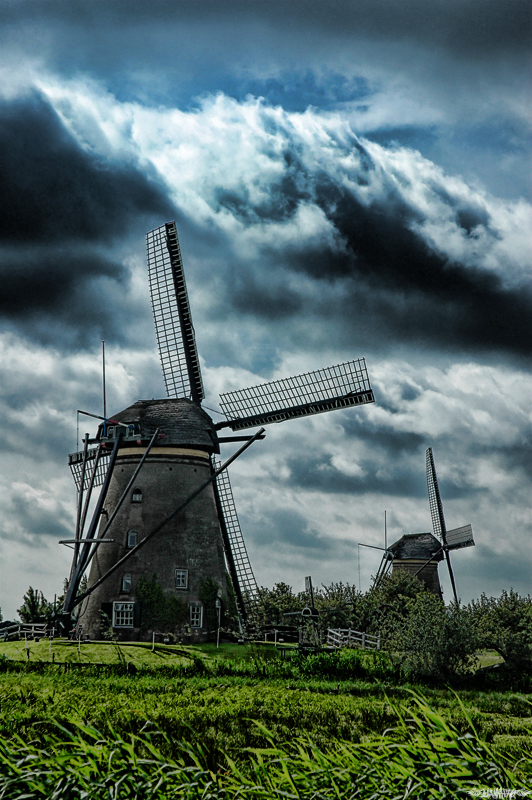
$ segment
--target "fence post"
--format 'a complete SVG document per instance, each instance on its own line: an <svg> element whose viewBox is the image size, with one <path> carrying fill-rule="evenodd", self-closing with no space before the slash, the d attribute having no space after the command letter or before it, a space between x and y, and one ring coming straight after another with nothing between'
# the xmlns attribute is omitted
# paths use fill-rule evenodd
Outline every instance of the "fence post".
<svg viewBox="0 0 532 800"><path fill-rule="evenodd" d="M380 650L380 633L377 637L377 650Z"/></svg>
<svg viewBox="0 0 532 800"><path fill-rule="evenodd" d="M365 649L366 645L366 635L363 631L362 636L362 649Z"/></svg>

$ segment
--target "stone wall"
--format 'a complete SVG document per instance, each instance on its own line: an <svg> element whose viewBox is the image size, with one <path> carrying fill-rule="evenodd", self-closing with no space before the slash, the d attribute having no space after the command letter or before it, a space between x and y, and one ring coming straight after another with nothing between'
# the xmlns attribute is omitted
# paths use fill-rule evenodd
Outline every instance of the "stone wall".
<svg viewBox="0 0 532 800"><path fill-rule="evenodd" d="M102 637L101 618L102 609L112 617L112 603L136 603L135 591L141 578L149 581L155 576L165 593L179 598L189 604L200 604L200 583L207 578L214 580L225 595L227 589L222 537L211 483L207 488L89 596L82 605L79 622L83 627L83 632L93 639ZM99 545L90 567L89 587L128 551L128 533L136 530L138 543L211 475L208 453L199 450L174 447L153 447L136 480L105 537L113 543ZM106 524L143 454L144 447L125 447L119 451L104 508L100 529ZM150 638L151 630L140 631L139 606L134 609L134 627L114 626L114 633L122 639ZM176 570L188 570L187 588L176 588ZM191 630L195 638L204 639L207 635L204 618L202 627ZM132 502L135 489L142 492L142 502ZM130 587L124 586L124 576L130 576Z"/></svg>

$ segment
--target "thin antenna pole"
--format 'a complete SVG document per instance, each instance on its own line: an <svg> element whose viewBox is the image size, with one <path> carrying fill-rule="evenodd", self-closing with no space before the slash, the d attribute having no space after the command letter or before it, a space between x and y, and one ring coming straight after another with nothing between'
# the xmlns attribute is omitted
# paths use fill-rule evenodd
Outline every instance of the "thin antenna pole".
<svg viewBox="0 0 532 800"><path fill-rule="evenodd" d="M360 562L360 542L358 545L358 552L357 550L358 559L357 557L358 563L358 575L359 587L359 591L363 591L361 589L361 581Z"/></svg>
<svg viewBox="0 0 532 800"><path fill-rule="evenodd" d="M105 340L102 340L102 365L103 399L103 415L105 420L107 418L106 407L106 388L105 365Z"/></svg>
<svg viewBox="0 0 532 800"><path fill-rule="evenodd" d="M385 550L387 550L387 512L385 509L384 514L384 532L385 546Z"/></svg>

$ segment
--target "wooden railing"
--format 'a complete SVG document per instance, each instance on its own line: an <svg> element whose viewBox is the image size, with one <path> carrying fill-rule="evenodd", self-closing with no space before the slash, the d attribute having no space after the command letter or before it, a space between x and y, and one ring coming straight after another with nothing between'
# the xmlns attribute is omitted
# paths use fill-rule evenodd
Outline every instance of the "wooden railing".
<svg viewBox="0 0 532 800"><path fill-rule="evenodd" d="M329 628L327 631L327 645L334 648L349 647L360 647L364 649L375 650L380 650L380 636L376 636L362 632L356 631L352 629L333 629Z"/></svg>
<svg viewBox="0 0 532 800"><path fill-rule="evenodd" d="M28 635L34 638L35 636L42 637L46 634L47 624L45 623L17 623L0 629L0 640L7 640L11 638L28 636Z"/></svg>

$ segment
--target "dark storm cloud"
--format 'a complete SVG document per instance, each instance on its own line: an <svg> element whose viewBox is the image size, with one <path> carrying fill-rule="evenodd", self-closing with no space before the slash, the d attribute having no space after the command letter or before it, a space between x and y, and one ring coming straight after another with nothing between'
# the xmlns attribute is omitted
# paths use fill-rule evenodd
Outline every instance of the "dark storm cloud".
<svg viewBox="0 0 532 800"><path fill-rule="evenodd" d="M400 3L395 0L359 0L355 3L342 0L301 0L288 3L284 0L226 0L222 3L218 0L151 0L116 0L112 3L72 0L67 4L46 0L26 0L25 4L3 3L1 13L4 25L9 31L9 23L26 21L30 29L30 43L40 37L34 23L55 25L63 35L57 37L54 58L61 63L65 47L78 50L69 55L81 64L89 62L108 70L120 60L139 64L169 62L176 58L175 37L183 40L189 55L196 44L186 39L191 27L198 26L210 34L214 48L225 41L233 55L245 52L250 39L269 42L274 30L280 39L289 38L292 32L304 33L299 51L310 49L313 43L306 38L313 35L338 38L369 37L385 40L392 38L419 41L429 47L435 45L449 49L463 57L493 58L496 53L507 50L528 51L531 10L530 0L438 0L429 4L423 0L410 0ZM135 49L120 44L126 34L134 35ZM95 27L100 35L94 40Z"/></svg>
<svg viewBox="0 0 532 800"><path fill-rule="evenodd" d="M347 494L351 496L360 496L370 493L380 493L393 496L419 498L426 494L426 487L423 483L423 475L422 470L413 469L404 463L397 470L397 460L393 461L393 456L387 460L384 449L380 454L381 458L378 458L374 448L371 458L356 459L356 463L361 469L361 475L349 475L336 468L327 455L306 458L302 456L286 459L286 465L290 471L289 478L283 478L283 484L301 490L315 490L335 494Z"/></svg>
<svg viewBox="0 0 532 800"><path fill-rule="evenodd" d="M77 294L82 295L87 286L87 282L96 277L107 277L119 282L124 282L127 275L125 268L120 264L109 261L95 253L79 253L62 248L49 248L45 250L27 250L21 247L15 256L5 254L0 262L0 278L3 287L0 296L0 315L13 319L34 315L39 312L53 315L66 313L70 310L74 315L78 309L72 309L71 305ZM98 314L98 304L105 304L100 298L91 313Z"/></svg>
<svg viewBox="0 0 532 800"><path fill-rule="evenodd" d="M65 128L56 113L41 96L35 94L29 97L0 103L0 201L2 208L0 219L0 235L4 243L54 243L72 240L106 242L126 233L134 221L141 217L155 214L166 218L171 212L171 207L161 188L131 166L115 164L82 149Z"/></svg>
<svg viewBox="0 0 532 800"><path fill-rule="evenodd" d="M286 173L277 185L270 187L269 201L253 207L245 195L219 193L217 199L219 204L247 224L268 219L275 222L292 218L301 203L312 202L323 211L343 245L340 249L329 242L307 245L301 240L279 253L275 241L264 252L272 263L283 264L288 270L302 272L319 282L342 281L344 286L343 297L331 308L320 308L320 316L342 321L344 334L366 342L365 332L371 331L372 340L415 342L451 349L469 349L475 351L507 351L520 356L530 354L532 347L530 320L532 316L532 294L528 288L507 289L497 275L459 263L431 249L416 227L425 220L395 192L388 191L384 200L362 201L351 191L324 174L313 175L306 170L295 149L285 155ZM268 303L272 276L263 271L252 280L243 281L231 299L237 310L265 317L290 317L300 308L292 290L283 304ZM438 187L437 193L453 213L456 227L473 241L485 234L495 241L497 236L487 211L464 199L455 200ZM357 175L358 186L365 187L375 166L364 148L355 143L360 152L361 169ZM320 307L319 290L316 305Z"/></svg>
<svg viewBox="0 0 532 800"><path fill-rule="evenodd" d="M172 217L172 208L161 188L133 166L113 163L82 149L65 128L56 113L39 94L0 103L0 236L2 247L0 251L0 315L23 330L27 335L40 341L81 347L105 330L120 342L123 321L114 307L119 287L122 294L127 286L128 270L120 260L100 252L102 245L118 244L133 233L139 240L151 221Z"/></svg>
<svg viewBox="0 0 532 800"><path fill-rule="evenodd" d="M295 290L289 288L281 282L276 285L273 281L266 285L259 281L252 273L236 273L233 278L228 289L231 301L235 307L245 309L246 313L271 321L275 321L298 314L301 310L303 302Z"/></svg>
<svg viewBox="0 0 532 800"><path fill-rule="evenodd" d="M10 510L17 522L18 529L15 536L9 536L4 529L2 539L20 538L20 531L39 538L43 536L53 536L59 538L72 537L72 520L65 515L64 509L58 505L51 509L47 509L40 504L36 503L32 497L28 497L21 489L14 488L11 497Z"/></svg>
<svg viewBox="0 0 532 800"><path fill-rule="evenodd" d="M291 509L272 509L268 517L261 520L260 531L260 537L255 539L256 543L267 548L277 544L285 543L291 547L308 550L329 551L333 545L330 540L321 537L312 529L304 516Z"/></svg>
<svg viewBox="0 0 532 800"><path fill-rule="evenodd" d="M16 253L0 253L0 278L2 285L0 296L0 316L4 321L4 327L14 327L32 340L66 349L90 346L103 337L111 335L116 344L127 339L124 324L127 318L127 310L124 306L124 295L128 282L128 272L122 264L107 259L96 252L78 252L72 244L69 248L19 248Z"/></svg>
<svg viewBox="0 0 532 800"><path fill-rule="evenodd" d="M469 568L473 574L477 584L480 584L476 598L483 590L489 597L498 594L503 586L506 591L520 586L527 587L520 591L522 594L529 593L530 581L530 566L523 554L514 554L506 552L502 555L495 548L477 543L475 550L475 560ZM508 536L508 530L500 530L501 539ZM491 587L494 582L500 587L495 593ZM517 541L521 531L516 531L514 535Z"/></svg>

